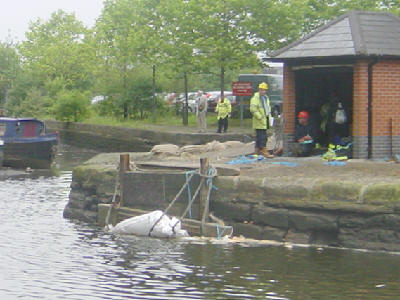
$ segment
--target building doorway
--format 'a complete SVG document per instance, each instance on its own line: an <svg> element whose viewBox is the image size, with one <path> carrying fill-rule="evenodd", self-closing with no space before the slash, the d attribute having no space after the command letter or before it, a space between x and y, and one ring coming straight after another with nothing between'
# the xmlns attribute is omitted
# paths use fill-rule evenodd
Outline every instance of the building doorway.
<svg viewBox="0 0 400 300"><path fill-rule="evenodd" d="M353 67L319 67L315 66L310 68L303 67L295 69L296 103L296 117L299 111L305 110L309 112L310 118L309 122L314 125L318 132L318 137L316 141L323 146L333 143L338 144L344 139L347 141L351 139L352 134L351 130L352 126L353 98ZM343 112L336 113L341 106L345 116L345 121L338 123L334 121L343 121Z"/></svg>

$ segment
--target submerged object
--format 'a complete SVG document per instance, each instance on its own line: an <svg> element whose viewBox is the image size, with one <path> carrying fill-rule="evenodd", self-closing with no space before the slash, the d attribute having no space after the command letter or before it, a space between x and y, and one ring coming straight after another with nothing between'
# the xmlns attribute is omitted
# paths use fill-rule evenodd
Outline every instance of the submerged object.
<svg viewBox="0 0 400 300"><path fill-rule="evenodd" d="M141 236L164 237L181 237L188 236L187 231L181 229L181 223L178 219L174 217L170 218L161 211L157 210L145 214L129 218L119 223L114 227L111 230L112 233L121 234L131 234Z"/></svg>

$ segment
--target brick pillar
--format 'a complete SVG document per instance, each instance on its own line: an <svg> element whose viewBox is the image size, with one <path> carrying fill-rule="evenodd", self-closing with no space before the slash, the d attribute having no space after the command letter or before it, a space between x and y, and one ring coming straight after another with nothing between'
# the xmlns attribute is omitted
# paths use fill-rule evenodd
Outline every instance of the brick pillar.
<svg viewBox="0 0 400 300"><path fill-rule="evenodd" d="M285 63L283 70L283 115L284 119L283 138L284 149L285 153L289 152L294 142L295 124L296 120L295 115L295 109L296 105L295 100L295 75L293 69Z"/></svg>
<svg viewBox="0 0 400 300"><path fill-rule="evenodd" d="M372 103L372 158L390 158L390 154L400 154L400 81L400 60L382 60L375 64L373 68Z"/></svg>
<svg viewBox="0 0 400 300"><path fill-rule="evenodd" d="M368 102L368 61L360 61L354 66L353 79L353 122L352 126L353 146L353 158L367 158L368 154L368 112L367 108Z"/></svg>

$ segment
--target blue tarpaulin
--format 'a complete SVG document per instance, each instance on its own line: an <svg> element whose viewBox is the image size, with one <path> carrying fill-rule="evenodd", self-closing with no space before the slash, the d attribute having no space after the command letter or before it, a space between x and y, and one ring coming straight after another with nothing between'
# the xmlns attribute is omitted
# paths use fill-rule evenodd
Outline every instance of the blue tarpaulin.
<svg viewBox="0 0 400 300"><path fill-rule="evenodd" d="M293 167L299 166L299 163L296 163L284 161L272 161L271 159L267 159L260 155L250 155L248 156L242 155L231 161L225 163L228 164L234 165L241 164L249 164L257 162L270 163L268 164L282 165L286 166Z"/></svg>

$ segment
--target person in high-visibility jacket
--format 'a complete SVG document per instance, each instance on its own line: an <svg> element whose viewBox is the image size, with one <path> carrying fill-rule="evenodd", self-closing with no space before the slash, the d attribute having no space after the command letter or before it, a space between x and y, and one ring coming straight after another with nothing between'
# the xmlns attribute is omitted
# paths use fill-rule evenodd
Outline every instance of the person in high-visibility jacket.
<svg viewBox="0 0 400 300"><path fill-rule="evenodd" d="M250 101L250 111L253 116L252 123L256 133L255 146L255 153L263 156L267 158L272 158L273 156L268 152L266 148L267 138L267 130L269 127L269 118L271 114L271 110L268 96L267 95L268 86L266 82L261 82L258 87L259 91L254 94Z"/></svg>
<svg viewBox="0 0 400 300"><path fill-rule="evenodd" d="M218 128L217 133L221 133L223 128L223 132L226 133L228 128L228 119L231 113L231 104L229 100L222 95L216 106L215 111L217 114L218 124Z"/></svg>

